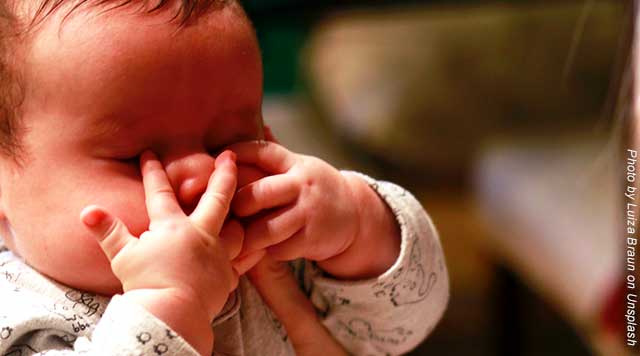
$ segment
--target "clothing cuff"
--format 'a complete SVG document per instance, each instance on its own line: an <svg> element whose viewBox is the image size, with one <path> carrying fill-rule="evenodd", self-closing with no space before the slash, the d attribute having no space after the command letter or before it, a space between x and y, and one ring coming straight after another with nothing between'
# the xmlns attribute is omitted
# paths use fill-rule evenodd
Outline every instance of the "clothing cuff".
<svg viewBox="0 0 640 356"><path fill-rule="evenodd" d="M200 355L186 341L163 322L141 306L126 300L119 295L115 295L111 300L107 307L103 316L92 334L91 346L86 339L77 339L76 348L81 349L87 347L91 347L93 352L97 351L102 355Z"/></svg>
<svg viewBox="0 0 640 356"><path fill-rule="evenodd" d="M349 304L351 308L358 305L369 307L373 304L384 306L397 306L419 302L426 298L436 283L448 284L447 275L443 256L435 227L418 201L406 190L392 183L379 181L358 172L342 171L342 173L356 175L368 183L371 188L375 190L390 208L393 213L400 228L401 238L401 246L398 258L388 270L375 278L354 281L338 280L330 277L311 261L305 261L305 284L311 287L311 299L320 310L325 310L332 306Z"/></svg>

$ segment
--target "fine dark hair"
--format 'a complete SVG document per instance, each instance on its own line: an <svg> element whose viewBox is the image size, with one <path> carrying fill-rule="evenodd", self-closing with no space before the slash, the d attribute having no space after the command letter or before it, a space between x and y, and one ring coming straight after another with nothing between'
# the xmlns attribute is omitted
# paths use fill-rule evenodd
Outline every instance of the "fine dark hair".
<svg viewBox="0 0 640 356"><path fill-rule="evenodd" d="M15 3L23 0L10 1L6 0L0 0L0 156L14 160L17 164L21 161L25 152L20 140L25 129L20 117L19 109L24 99L24 83L20 75L20 67L15 55L29 32L62 6L73 3L73 5L64 18L65 19L74 11L82 6L106 6L106 11L116 9L137 2L133 0L41 0L37 9L30 19L20 19L14 12L16 7ZM212 9L223 6L230 1L222 0L179 0L180 6L170 21L179 21L179 28L186 26L193 20ZM145 11L149 13L159 11L174 2L170 0L156 0L155 5ZM146 4L148 0L140 0L141 3Z"/></svg>

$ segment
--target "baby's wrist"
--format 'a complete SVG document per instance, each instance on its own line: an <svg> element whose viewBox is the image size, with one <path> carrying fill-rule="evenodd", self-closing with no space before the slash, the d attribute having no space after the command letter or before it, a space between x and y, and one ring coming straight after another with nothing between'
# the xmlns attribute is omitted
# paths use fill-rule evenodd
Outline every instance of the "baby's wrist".
<svg viewBox="0 0 640 356"><path fill-rule="evenodd" d="M344 176L351 189L353 198L359 208L358 233L348 247L341 253L326 260L317 262L319 267L335 277L342 279L363 279L376 277L388 270L398 258L400 250L400 232L395 217L388 206L376 192L361 178L352 174L345 174Z"/></svg>
<svg viewBox="0 0 640 356"><path fill-rule="evenodd" d="M202 355L211 355L213 350L214 336L211 326L211 322L213 318L207 315L208 313L197 298L192 298L186 294L167 289L158 290L152 289L139 289L126 292L121 296L125 299L141 306L172 329Z"/></svg>

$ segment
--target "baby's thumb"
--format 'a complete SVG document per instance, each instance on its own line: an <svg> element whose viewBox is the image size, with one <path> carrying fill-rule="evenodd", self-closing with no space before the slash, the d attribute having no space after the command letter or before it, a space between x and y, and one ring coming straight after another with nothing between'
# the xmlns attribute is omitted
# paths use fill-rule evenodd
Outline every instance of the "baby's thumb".
<svg viewBox="0 0 640 356"><path fill-rule="evenodd" d="M137 240L130 233L127 228L121 220L113 216L102 208L97 206L88 206L81 211L80 218L83 223L98 241L102 249L110 261L128 244Z"/></svg>

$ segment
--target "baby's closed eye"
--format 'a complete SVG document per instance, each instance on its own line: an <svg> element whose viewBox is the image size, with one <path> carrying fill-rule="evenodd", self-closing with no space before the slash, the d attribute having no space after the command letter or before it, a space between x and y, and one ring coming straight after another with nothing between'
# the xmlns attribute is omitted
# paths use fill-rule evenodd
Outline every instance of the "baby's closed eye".
<svg viewBox="0 0 640 356"><path fill-rule="evenodd" d="M123 164L139 166L140 162L140 153L136 155L125 157L119 157L112 159L118 162Z"/></svg>

